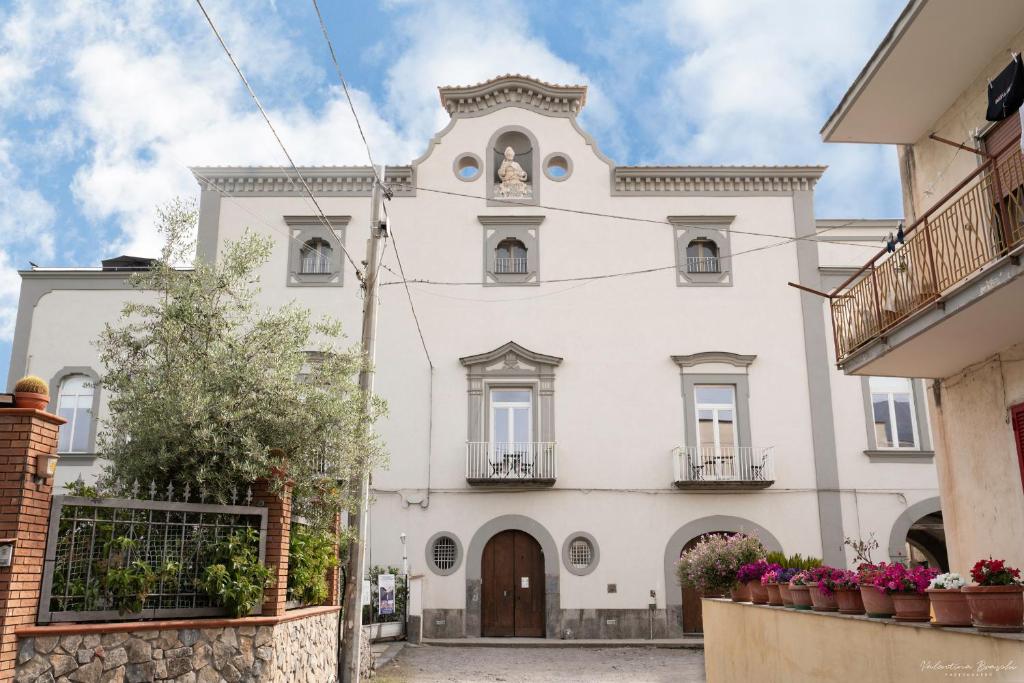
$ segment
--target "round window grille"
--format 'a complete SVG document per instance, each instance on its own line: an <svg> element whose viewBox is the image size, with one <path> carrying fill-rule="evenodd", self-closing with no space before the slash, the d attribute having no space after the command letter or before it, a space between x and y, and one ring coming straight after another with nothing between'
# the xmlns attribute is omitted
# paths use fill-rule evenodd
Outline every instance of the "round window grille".
<svg viewBox="0 0 1024 683"><path fill-rule="evenodd" d="M583 538L577 538L572 541L569 550L569 554L570 564L577 569L585 569L590 566L593 560L593 548L588 540Z"/></svg>
<svg viewBox="0 0 1024 683"><path fill-rule="evenodd" d="M453 569L455 565L457 557L457 546L455 541L451 538L447 536L443 536L435 540L432 551L433 561L436 568L442 571L447 571Z"/></svg>

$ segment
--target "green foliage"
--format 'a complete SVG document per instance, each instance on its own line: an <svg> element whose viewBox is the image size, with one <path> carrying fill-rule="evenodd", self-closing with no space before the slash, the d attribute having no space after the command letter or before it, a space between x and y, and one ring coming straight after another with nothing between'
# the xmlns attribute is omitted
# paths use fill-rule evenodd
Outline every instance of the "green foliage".
<svg viewBox="0 0 1024 683"><path fill-rule="evenodd" d="M45 380L37 376L31 375L21 378L15 385L14 392L28 392L49 395L49 387Z"/></svg>
<svg viewBox="0 0 1024 683"><path fill-rule="evenodd" d="M294 525L290 538L288 585L288 594L291 599L300 601L304 605L320 605L326 601L328 593L327 572L338 566L338 560L335 550L335 539L331 533L308 528L302 525Z"/></svg>
<svg viewBox="0 0 1024 683"><path fill-rule="evenodd" d="M805 558L801 554L797 553L786 558L785 562L782 566L789 568L793 568L801 570L807 570L822 566L822 559L811 557L809 556Z"/></svg>
<svg viewBox="0 0 1024 683"><path fill-rule="evenodd" d="M408 594L406 577L400 573L399 568L392 566L386 567L375 565L369 569L367 577L371 583L370 606L363 606L363 624L401 621L404 617ZM378 578L381 573L395 575L395 613L388 615L378 614L379 607Z"/></svg>
<svg viewBox="0 0 1024 683"><path fill-rule="evenodd" d="M205 591L233 617L247 616L263 599L264 590L273 584L272 571L258 560L259 533L252 528L234 532L216 546L213 557L213 563L205 569L202 576L198 581L199 587Z"/></svg>
<svg viewBox="0 0 1024 683"><path fill-rule="evenodd" d="M109 464L101 485L114 492L131 481L166 483L188 481L219 502L228 502L232 486L244 491L245 486L283 466L293 484L293 511L323 529L340 510L351 507L348 487L338 487L332 482L353 481L383 461L383 448L368 426L386 411L384 402L373 396L364 422L364 396L355 379L365 364L361 351L340 346L346 340L337 321L314 321L309 311L293 303L272 311L257 307L258 273L271 254L272 239L247 233L239 241L223 243L215 265L194 258L195 205L178 201L160 209L157 229L167 238L160 258L149 271L133 274L132 286L152 294L129 299L117 324L107 325L96 342L105 371L102 381L111 398L99 439L99 450ZM327 463L326 479L320 470Z"/></svg>
<svg viewBox="0 0 1024 683"><path fill-rule="evenodd" d="M767 555L765 559L770 564L777 564L783 567L786 567L787 558L785 554L777 551L770 551Z"/></svg>
<svg viewBox="0 0 1024 683"><path fill-rule="evenodd" d="M68 483L64 485L67 495L96 499L100 498L100 494L97 488L89 485L80 478L79 479Z"/></svg>

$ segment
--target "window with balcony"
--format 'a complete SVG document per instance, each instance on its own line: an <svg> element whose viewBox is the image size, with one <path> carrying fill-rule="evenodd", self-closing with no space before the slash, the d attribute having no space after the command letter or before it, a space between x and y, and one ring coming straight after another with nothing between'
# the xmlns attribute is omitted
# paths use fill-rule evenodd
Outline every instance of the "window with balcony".
<svg viewBox="0 0 1024 683"><path fill-rule="evenodd" d="M919 449L919 430L915 413L912 381L904 378L872 377L869 381L870 387L874 436L877 449Z"/></svg>
<svg viewBox="0 0 1024 683"><path fill-rule="evenodd" d="M330 246L326 241L319 238L313 238L304 243L301 250L301 268L300 272L303 274L329 274L332 269L332 250Z"/></svg>
<svg viewBox="0 0 1024 683"><path fill-rule="evenodd" d="M738 443L738 434L736 428L735 385L699 385L694 388L697 432L698 461L697 465L707 470L704 474L706 478L722 479L734 477L736 472L735 460Z"/></svg>
<svg viewBox="0 0 1024 683"><path fill-rule="evenodd" d="M687 247L686 269L688 273L720 273L717 243L712 240L705 238L699 238L690 242Z"/></svg>
<svg viewBox="0 0 1024 683"><path fill-rule="evenodd" d="M341 256L345 238L345 229L349 221L350 216L326 216L326 225L323 216L284 216L285 223L289 226L288 286L342 286L344 273L343 262Z"/></svg>
<svg viewBox="0 0 1024 683"><path fill-rule="evenodd" d="M527 274L527 248L519 239L503 239L496 248L495 261L495 274Z"/></svg>

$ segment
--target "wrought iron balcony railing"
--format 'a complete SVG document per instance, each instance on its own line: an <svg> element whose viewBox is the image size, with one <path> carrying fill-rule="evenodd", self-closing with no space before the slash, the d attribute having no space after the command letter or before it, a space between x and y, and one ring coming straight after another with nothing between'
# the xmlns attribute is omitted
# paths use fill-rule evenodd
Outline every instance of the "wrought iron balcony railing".
<svg viewBox="0 0 1024 683"><path fill-rule="evenodd" d="M495 262L495 272L499 274L523 274L527 273L527 258L523 257L496 257Z"/></svg>
<svg viewBox="0 0 1024 683"><path fill-rule="evenodd" d="M829 295L837 361L841 363L856 351L938 300L944 295L1024 242L1024 170L1019 143L1017 139L990 157L906 229L904 242L893 254L882 250L855 274Z"/></svg>
<svg viewBox="0 0 1024 683"><path fill-rule="evenodd" d="M517 482L552 483L557 477L556 442L467 442L466 479L475 483L513 483Z"/></svg>
<svg viewBox="0 0 1024 683"><path fill-rule="evenodd" d="M716 256L708 256L706 257L687 257L687 272L696 274L705 273L715 274L720 272L719 258Z"/></svg>
<svg viewBox="0 0 1024 683"><path fill-rule="evenodd" d="M744 488L766 488L774 482L773 447L690 446L674 449L675 485L681 488L716 488L734 485Z"/></svg>

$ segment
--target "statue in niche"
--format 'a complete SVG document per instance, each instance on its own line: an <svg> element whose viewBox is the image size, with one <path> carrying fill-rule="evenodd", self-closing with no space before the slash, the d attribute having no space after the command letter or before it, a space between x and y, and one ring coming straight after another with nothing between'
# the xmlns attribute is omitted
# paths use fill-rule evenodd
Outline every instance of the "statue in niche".
<svg viewBox="0 0 1024 683"><path fill-rule="evenodd" d="M503 198L528 198L532 196L532 190L530 185L527 181L528 175L515 160L515 153L512 147L508 145L504 152L504 158L497 172L500 183L496 190L496 195Z"/></svg>

